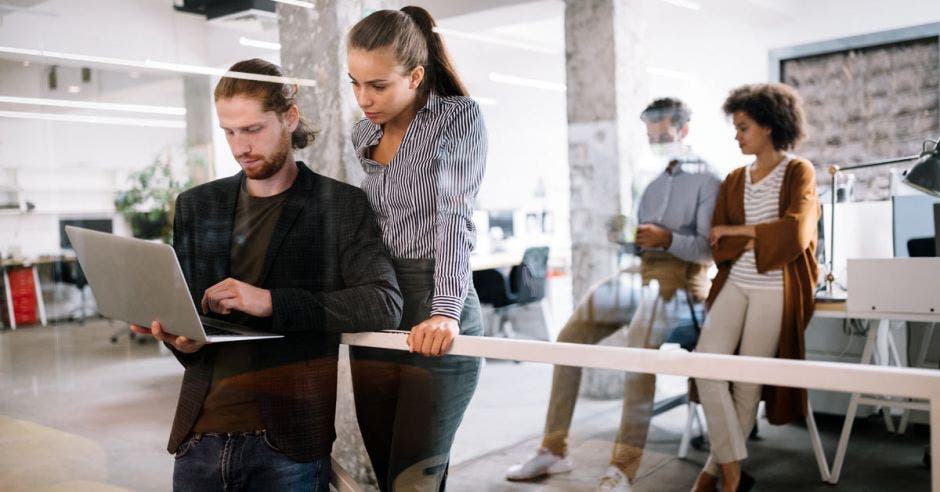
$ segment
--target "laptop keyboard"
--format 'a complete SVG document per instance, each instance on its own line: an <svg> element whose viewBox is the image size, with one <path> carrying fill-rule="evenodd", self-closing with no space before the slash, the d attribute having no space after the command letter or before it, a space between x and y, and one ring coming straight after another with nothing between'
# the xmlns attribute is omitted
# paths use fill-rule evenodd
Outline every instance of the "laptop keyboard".
<svg viewBox="0 0 940 492"><path fill-rule="evenodd" d="M240 325L213 318L205 317L200 317L206 335L211 336L239 335L243 334L239 331L246 328Z"/></svg>

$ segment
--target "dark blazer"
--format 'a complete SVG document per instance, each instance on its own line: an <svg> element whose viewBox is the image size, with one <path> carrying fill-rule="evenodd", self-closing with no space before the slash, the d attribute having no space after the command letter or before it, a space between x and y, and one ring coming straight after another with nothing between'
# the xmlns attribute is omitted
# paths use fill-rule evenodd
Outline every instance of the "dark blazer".
<svg viewBox="0 0 940 492"><path fill-rule="evenodd" d="M367 199L360 189L317 174L298 161L299 174L290 189L267 250L260 286L271 291L273 315L266 319L254 319L254 325L286 337L260 341L238 342L252 344L252 366L262 370L258 401L270 442L291 458L302 463L329 454L335 437L334 424L338 346L341 332L369 331L397 328L402 312L402 300L395 274ZM243 173L197 186L179 195L175 206L174 247L194 301L198 307L205 289L230 276L231 240L237 199L243 177ZM192 355L174 352L186 370L167 450L174 453L192 431L212 381L213 361L218 345L208 344Z"/></svg>

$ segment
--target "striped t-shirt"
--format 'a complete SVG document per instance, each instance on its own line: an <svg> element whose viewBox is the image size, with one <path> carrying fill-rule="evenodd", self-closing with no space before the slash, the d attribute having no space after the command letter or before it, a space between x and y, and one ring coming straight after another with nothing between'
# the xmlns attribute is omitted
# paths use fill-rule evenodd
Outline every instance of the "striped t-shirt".
<svg viewBox="0 0 940 492"><path fill-rule="evenodd" d="M779 213L780 203L780 192L788 162L793 158L788 153L774 169L757 183L752 183L751 172L752 168L756 166L756 162L745 167L745 184L744 195L745 225L753 225L777 220L781 217ZM754 250L752 249L743 253L741 257L732 265L729 280L742 287L755 288L783 288L783 271L779 269L758 273Z"/></svg>
<svg viewBox="0 0 940 492"><path fill-rule="evenodd" d="M352 142L366 174L362 186L375 213L386 246L393 257L407 259L435 259L434 292L431 304L431 315L443 315L459 320L471 280L469 259L475 240L475 229L471 219L474 204L483 176L487 151L486 131L479 106L472 98L459 96L440 97L431 92L425 106L419 110L406 132L398 150L386 167L371 158L371 151L384 134L382 128L367 119L359 120L352 130Z"/></svg>

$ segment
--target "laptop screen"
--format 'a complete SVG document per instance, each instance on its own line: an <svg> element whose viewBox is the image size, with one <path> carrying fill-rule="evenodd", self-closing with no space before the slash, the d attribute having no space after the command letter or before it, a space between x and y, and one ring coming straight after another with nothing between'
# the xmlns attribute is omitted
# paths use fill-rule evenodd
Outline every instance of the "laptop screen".
<svg viewBox="0 0 940 492"><path fill-rule="evenodd" d="M893 196L892 201L894 257L901 258L920 256L935 256L936 252L934 247L936 222L935 206L940 202L940 198L922 194L913 195Z"/></svg>
<svg viewBox="0 0 940 492"><path fill-rule="evenodd" d="M933 208L934 228L935 252L935 256L940 256L940 203L935 203Z"/></svg>

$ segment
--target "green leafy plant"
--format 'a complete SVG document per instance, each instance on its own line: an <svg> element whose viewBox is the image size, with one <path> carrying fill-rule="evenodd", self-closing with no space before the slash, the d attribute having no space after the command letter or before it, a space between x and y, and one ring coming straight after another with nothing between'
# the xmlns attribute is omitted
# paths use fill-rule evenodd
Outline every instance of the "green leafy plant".
<svg viewBox="0 0 940 492"><path fill-rule="evenodd" d="M128 176L129 188L117 193L114 203L116 211L128 222L135 237L147 239L160 239L169 244L172 240L172 219L176 196L190 185L174 177L171 153L167 151L160 154L151 164Z"/></svg>

